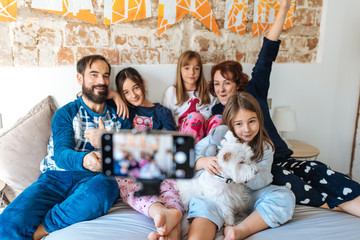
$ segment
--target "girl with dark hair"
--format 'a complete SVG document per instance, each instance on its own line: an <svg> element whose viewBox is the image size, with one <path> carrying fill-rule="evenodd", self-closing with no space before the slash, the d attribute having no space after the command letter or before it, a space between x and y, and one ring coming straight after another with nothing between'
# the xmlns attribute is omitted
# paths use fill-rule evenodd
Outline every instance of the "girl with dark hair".
<svg viewBox="0 0 360 240"><path fill-rule="evenodd" d="M151 103L146 97L146 89L145 82L141 76L136 69L129 67L122 70L117 74L115 79L117 90L123 102L127 103L129 110L129 118L132 123L133 127L139 131L145 131L155 129L172 130L176 130L175 123L171 111L167 108L158 103Z"/></svg>
<svg viewBox="0 0 360 240"><path fill-rule="evenodd" d="M148 238L155 239L159 236L165 236L170 239L180 239L181 231L180 223L182 216L183 207L177 191L174 189L174 181L170 179L165 179L161 182L160 189L160 196L149 196L135 197L134 193L141 188L134 180L124 177L116 177L122 200L137 211L153 219L158 233L150 232ZM132 123L132 127L139 131L156 130L162 129L165 130L176 130L175 123L171 111L167 108L158 103L151 103L146 97L146 88L145 81L136 69L129 67L122 70L117 74L115 79L117 91L109 91L108 97L114 100L118 106L122 102L126 103L128 109L130 122ZM99 131L96 129L93 136L87 135L89 139L100 139L94 134ZM140 169L144 169L150 166L150 162Z"/></svg>
<svg viewBox="0 0 360 240"><path fill-rule="evenodd" d="M150 196L134 197L135 190L140 187L132 180L125 178L116 177L120 191L120 195L125 203L132 207L136 210L154 219L158 234L173 239L180 239L181 230L180 223L182 216L183 207L178 194L174 187L174 180L167 179L163 180L160 187L161 192L160 196ZM122 70L117 74L115 79L117 90L122 100L128 105L129 111L129 117L133 127L139 131L145 131L155 129L172 130L176 129L174 120L171 111L167 108L158 103L151 103L146 97L146 90L145 81L136 69L129 67ZM157 234L154 232L149 233L149 239L157 238Z"/></svg>

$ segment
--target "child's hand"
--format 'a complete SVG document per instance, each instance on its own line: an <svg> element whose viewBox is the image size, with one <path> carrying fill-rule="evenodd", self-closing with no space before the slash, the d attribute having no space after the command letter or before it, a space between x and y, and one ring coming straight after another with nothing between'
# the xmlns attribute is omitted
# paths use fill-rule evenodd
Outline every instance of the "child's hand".
<svg viewBox="0 0 360 240"><path fill-rule="evenodd" d="M122 119L129 118L129 111L126 103L121 100L120 94L118 94L113 96L113 99L117 107L117 113L120 118L122 115Z"/></svg>
<svg viewBox="0 0 360 240"><path fill-rule="evenodd" d="M203 157L199 158L196 164L197 164L199 168L197 169L204 169L210 173L212 175L221 175L220 171L223 169L217 164L217 156L212 156L210 157Z"/></svg>
<svg viewBox="0 0 360 240"><path fill-rule="evenodd" d="M90 143L94 148L100 148L101 146L101 136L106 130L103 122L102 117L99 117L99 128L97 129L89 129L85 130L84 135L84 136Z"/></svg>
<svg viewBox="0 0 360 240"><path fill-rule="evenodd" d="M120 118L122 116L123 119L128 118L129 118L129 113L127 105L122 99L120 95L117 91L114 91L110 90L108 94L108 99L113 99L116 105L117 109L117 114Z"/></svg>

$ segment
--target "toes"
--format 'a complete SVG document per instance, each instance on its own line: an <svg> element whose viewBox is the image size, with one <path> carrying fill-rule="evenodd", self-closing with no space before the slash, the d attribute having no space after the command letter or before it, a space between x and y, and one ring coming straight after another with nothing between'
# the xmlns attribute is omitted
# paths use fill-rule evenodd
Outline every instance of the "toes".
<svg viewBox="0 0 360 240"><path fill-rule="evenodd" d="M165 215L161 214L159 214L155 216L154 220L155 226L159 234L164 235L166 230L166 219Z"/></svg>
<svg viewBox="0 0 360 240"><path fill-rule="evenodd" d="M154 232L149 233L148 238L148 240L157 240L158 238L158 237L157 233L153 231Z"/></svg>

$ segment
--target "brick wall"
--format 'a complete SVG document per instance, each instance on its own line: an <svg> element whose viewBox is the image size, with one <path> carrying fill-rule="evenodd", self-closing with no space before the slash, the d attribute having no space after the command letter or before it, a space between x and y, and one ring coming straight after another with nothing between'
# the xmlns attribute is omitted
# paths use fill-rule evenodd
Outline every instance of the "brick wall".
<svg viewBox="0 0 360 240"><path fill-rule="evenodd" d="M245 63L254 63L261 46L263 36L252 38L251 35L254 0L249 0L247 31L246 35L239 35L224 29L225 1L209 0L222 35L221 37L211 32L199 21L189 14L185 16L182 20L164 32L160 37L157 33L157 16L158 0L152 0L152 11L153 17L126 23L114 24L109 26L103 24L103 0L92 0L95 9L98 22L96 25L30 8L30 0L18 0L17 22L0 22L0 66L48 66L73 65L82 56L90 54L101 54L107 57L113 65L170 64L175 64L179 55L184 51L190 49L200 52L204 63L214 63L225 60L235 60ZM283 63L294 62L303 63L315 63L318 48L320 24L323 0L297 0L294 27L283 32L281 49L276 62Z"/></svg>

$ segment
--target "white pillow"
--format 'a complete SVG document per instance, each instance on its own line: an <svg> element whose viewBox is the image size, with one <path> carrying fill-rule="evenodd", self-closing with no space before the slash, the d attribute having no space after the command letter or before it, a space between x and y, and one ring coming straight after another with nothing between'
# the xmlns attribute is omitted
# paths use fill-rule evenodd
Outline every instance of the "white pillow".
<svg viewBox="0 0 360 240"><path fill-rule="evenodd" d="M52 97L48 96L34 107L10 129L0 134L0 179L6 183L5 194L6 199L10 202L14 200L21 192L37 179L40 174L40 163L47 153L47 146L51 132L51 124L52 118L57 108Z"/></svg>

